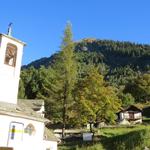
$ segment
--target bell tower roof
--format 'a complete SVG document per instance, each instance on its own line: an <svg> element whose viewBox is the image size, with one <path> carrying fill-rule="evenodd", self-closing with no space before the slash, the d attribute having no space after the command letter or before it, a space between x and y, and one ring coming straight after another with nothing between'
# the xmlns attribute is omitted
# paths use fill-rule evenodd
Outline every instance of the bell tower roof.
<svg viewBox="0 0 150 150"><path fill-rule="evenodd" d="M15 41L25 46L26 46L26 43L13 37L6 34L0 33L0 37L4 37L3 36L7 38Z"/></svg>

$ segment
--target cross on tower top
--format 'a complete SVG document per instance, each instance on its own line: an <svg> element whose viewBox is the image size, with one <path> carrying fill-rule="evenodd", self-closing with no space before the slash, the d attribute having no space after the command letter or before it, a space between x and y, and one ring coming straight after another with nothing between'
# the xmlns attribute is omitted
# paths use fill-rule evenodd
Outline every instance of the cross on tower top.
<svg viewBox="0 0 150 150"><path fill-rule="evenodd" d="M12 32L12 23L9 23L8 28L8 30L7 35L10 36L11 36Z"/></svg>

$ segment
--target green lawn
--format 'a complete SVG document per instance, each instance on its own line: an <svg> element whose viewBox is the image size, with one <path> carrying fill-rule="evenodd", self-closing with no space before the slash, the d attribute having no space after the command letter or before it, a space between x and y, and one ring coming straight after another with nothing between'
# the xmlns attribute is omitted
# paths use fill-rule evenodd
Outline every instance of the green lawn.
<svg viewBox="0 0 150 150"><path fill-rule="evenodd" d="M82 141L82 137L73 137L69 139L68 137L64 143L64 144L59 145L59 150L143 150L145 146L150 147L150 126L139 125L139 126L130 127L126 127L108 128L103 128L96 131L95 134L93 141L94 142L84 142Z"/></svg>

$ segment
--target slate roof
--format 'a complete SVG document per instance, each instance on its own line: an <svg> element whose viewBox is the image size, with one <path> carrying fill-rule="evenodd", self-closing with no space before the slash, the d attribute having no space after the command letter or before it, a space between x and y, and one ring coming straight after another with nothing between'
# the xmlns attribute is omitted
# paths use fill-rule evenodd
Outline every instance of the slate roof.
<svg viewBox="0 0 150 150"><path fill-rule="evenodd" d="M128 111L138 111L142 112L142 108L137 105L131 105L125 108L121 108L121 110L117 113Z"/></svg>
<svg viewBox="0 0 150 150"><path fill-rule="evenodd" d="M0 33L0 37L2 37L3 36L13 40L22 44L26 46L26 43L19 40L11 36L9 36L6 34L4 34Z"/></svg>
<svg viewBox="0 0 150 150"><path fill-rule="evenodd" d="M36 111L40 110L43 105L44 105L44 101L42 100L37 100L33 99L35 100L30 99L26 100L27 99L19 99L18 102L19 105L22 105L23 104L27 106L31 109L35 111Z"/></svg>
<svg viewBox="0 0 150 150"><path fill-rule="evenodd" d="M15 104L10 103L0 102L0 114L12 116L24 118L33 120L43 122L49 122L49 120L45 118L44 118L40 115L35 112L32 108L32 105L30 108L30 103L34 104L31 102L29 101L31 100L18 100L18 104L17 105ZM38 103L40 101L37 101L37 105ZM34 101L36 101L35 99Z"/></svg>
<svg viewBox="0 0 150 150"><path fill-rule="evenodd" d="M37 109L41 107L44 103L43 102L45 101L41 100L18 100L18 104L16 106L16 104L1 102L0 100L0 115L7 115L11 116L24 118L33 120L43 122L51 122L48 119L44 118L40 115L35 112L34 109ZM45 127L44 132L44 140L50 141L54 141L58 142L59 140L53 133L52 131Z"/></svg>

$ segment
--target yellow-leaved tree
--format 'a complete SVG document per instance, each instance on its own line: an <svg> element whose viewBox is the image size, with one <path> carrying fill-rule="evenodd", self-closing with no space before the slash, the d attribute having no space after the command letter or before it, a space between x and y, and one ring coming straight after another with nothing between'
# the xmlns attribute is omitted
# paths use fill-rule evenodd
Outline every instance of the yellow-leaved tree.
<svg viewBox="0 0 150 150"><path fill-rule="evenodd" d="M116 90L112 87L107 84L104 80L102 75L100 75L97 69L93 67L91 67L91 68L87 75L78 83L77 88L75 95L75 102L74 107L72 110L72 111L74 115L72 119L76 121L73 122L77 125L83 125L87 123L92 120L94 122L100 122L115 123L116 117L116 113L119 109L121 106L121 102L116 93Z"/></svg>

